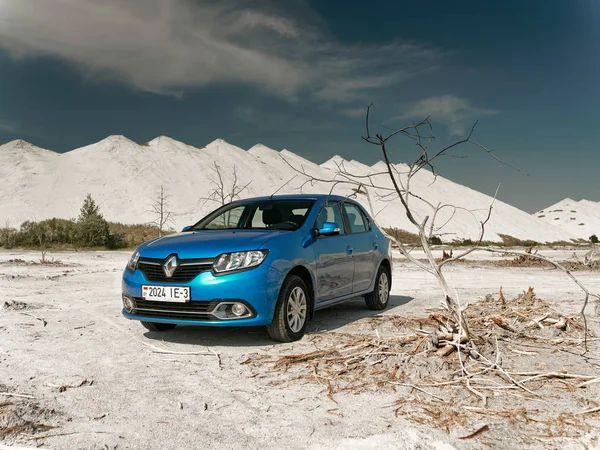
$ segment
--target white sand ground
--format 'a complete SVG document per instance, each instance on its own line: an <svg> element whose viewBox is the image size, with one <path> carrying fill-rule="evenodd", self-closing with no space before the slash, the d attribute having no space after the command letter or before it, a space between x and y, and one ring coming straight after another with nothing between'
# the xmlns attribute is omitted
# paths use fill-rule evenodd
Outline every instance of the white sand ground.
<svg viewBox="0 0 600 450"><path fill-rule="evenodd" d="M274 386L241 363L252 353L295 353L315 349L309 338L293 344L273 344L262 329L179 327L167 333L149 333L142 326L121 316L120 277L129 252L83 252L53 253L47 256L62 260L66 267L7 263L12 259L38 261L37 252L1 251L0 257L0 384L14 392L34 396L39 405L58 411L45 422L59 427L36 435L49 437L36 441L31 435L8 436L1 444L44 448L119 449L248 448L277 449L417 449L478 448L477 442L456 439L473 430L445 431L418 426L396 417L390 407L401 393L337 394L333 402L316 383ZM556 270L453 266L447 269L449 281L456 286L462 299L476 300L502 287L508 299L533 285L538 296L558 303L563 310L576 311L583 297L577 287ZM420 314L437 305L441 295L434 279L405 263L395 263L391 307L382 314L407 315ZM362 299L356 299L316 314L308 332L351 332L360 319L375 314L365 309ZM581 272L576 275L595 292L600 292L599 273ZM207 355L156 354L144 343L177 352L209 351ZM26 302L29 308L23 311L1 309L1 305L8 300ZM54 386L80 384L85 378L94 384L59 392ZM566 448L584 448L584 443L573 441ZM509 434L499 447L512 448ZM20 313L25 312L47 320L46 324ZM561 250L553 256L564 260ZM220 355L221 367L213 353Z"/></svg>

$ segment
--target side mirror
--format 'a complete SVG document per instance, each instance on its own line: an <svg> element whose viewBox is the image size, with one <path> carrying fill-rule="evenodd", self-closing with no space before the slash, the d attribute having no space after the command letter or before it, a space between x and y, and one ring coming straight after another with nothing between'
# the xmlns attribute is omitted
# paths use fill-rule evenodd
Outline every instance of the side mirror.
<svg viewBox="0 0 600 450"><path fill-rule="evenodd" d="M185 232L191 230L192 228L192 226L185 226L181 231L181 232Z"/></svg>
<svg viewBox="0 0 600 450"><path fill-rule="evenodd" d="M316 230L316 236L330 236L339 235L340 233L340 229L337 223L333 222L325 222L320 229Z"/></svg>

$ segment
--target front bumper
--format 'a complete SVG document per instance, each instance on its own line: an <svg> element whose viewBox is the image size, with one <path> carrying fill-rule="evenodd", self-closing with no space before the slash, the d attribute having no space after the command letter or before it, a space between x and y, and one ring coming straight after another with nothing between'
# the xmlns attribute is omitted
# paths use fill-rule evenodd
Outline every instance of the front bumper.
<svg viewBox="0 0 600 450"><path fill-rule="evenodd" d="M154 322L224 327L231 326L257 326L271 323L280 287L283 280L280 272L266 264L253 269L225 275L215 276L209 271L202 273L188 283L160 283L148 281L139 269L132 273L126 269L123 274L122 293L134 300L135 307L129 313L124 307L122 313L127 319ZM142 285L165 286L190 286L191 298L188 303L172 303L145 301L142 299ZM225 302L242 302L252 311L251 317L235 319L224 319L215 314L215 308Z"/></svg>

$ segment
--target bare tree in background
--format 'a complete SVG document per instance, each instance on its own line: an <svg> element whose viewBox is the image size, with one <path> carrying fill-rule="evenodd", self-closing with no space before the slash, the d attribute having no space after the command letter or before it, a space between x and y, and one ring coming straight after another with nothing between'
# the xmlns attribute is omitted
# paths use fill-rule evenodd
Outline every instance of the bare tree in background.
<svg viewBox="0 0 600 450"><path fill-rule="evenodd" d="M231 184L226 184L221 167L214 161L214 166L209 168L214 172L212 179L213 188L209 191L207 196L199 199L204 204L209 201L218 203L222 206L240 198L240 196L245 189L251 184L251 181L243 185L238 181L237 167L233 165L233 176Z"/></svg>
<svg viewBox="0 0 600 450"><path fill-rule="evenodd" d="M155 215L155 219L149 223L156 225L159 237L162 237L164 232L167 225L174 223L172 217L172 212L168 210L168 202L169 196L165 194L163 185L161 185L156 201L150 205L150 209L149 212Z"/></svg>

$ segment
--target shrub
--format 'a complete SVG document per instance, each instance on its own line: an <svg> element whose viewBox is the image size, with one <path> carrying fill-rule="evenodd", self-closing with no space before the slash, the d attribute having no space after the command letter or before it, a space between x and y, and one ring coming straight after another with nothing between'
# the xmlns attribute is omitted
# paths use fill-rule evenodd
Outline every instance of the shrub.
<svg viewBox="0 0 600 450"><path fill-rule="evenodd" d="M37 222L28 220L22 223L19 231L18 242L19 245L27 247L32 247L38 245L39 241L39 237L40 233L43 237L45 227Z"/></svg>
<svg viewBox="0 0 600 450"><path fill-rule="evenodd" d="M19 247L30 248L50 249L81 247L104 247L111 249L132 248L156 237L159 229L153 224L126 224L106 222L92 197L88 194L82 206L78 219L62 219L54 218L41 221L30 220L22 223L19 230L9 227L8 222L0 231L0 247L9 248ZM171 229L166 231L163 230L163 234L170 234L175 232Z"/></svg>
<svg viewBox="0 0 600 450"><path fill-rule="evenodd" d="M39 222L38 225L43 229L45 240L48 244L70 244L73 242L76 232L76 222L73 220L60 219L56 218L52 218Z"/></svg>
<svg viewBox="0 0 600 450"><path fill-rule="evenodd" d="M595 244L599 243L599 239L596 234L592 234L589 238L590 243Z"/></svg>
<svg viewBox="0 0 600 450"><path fill-rule="evenodd" d="M429 241L430 244L433 245L442 245L443 243L440 237L436 236L432 236Z"/></svg>
<svg viewBox="0 0 600 450"><path fill-rule="evenodd" d="M8 223L5 227L0 229L0 245L5 248L10 249L17 245L18 231L13 228L9 228Z"/></svg>
<svg viewBox="0 0 600 450"><path fill-rule="evenodd" d="M392 228L384 228L384 231L388 234L393 237L400 242L406 245L421 245L420 237L416 234L400 229Z"/></svg>
<svg viewBox="0 0 600 450"><path fill-rule="evenodd" d="M109 225L100 212L98 207L92 198L90 194L87 194L77 220L75 243L85 247L98 247L105 246L109 243L110 237Z"/></svg>
<svg viewBox="0 0 600 450"><path fill-rule="evenodd" d="M110 222L109 227L111 235L116 235L121 237L121 241L115 248L135 247L146 241L156 238L158 234L158 228L152 224L126 224ZM174 232L172 229L167 231L163 230L163 235L170 234Z"/></svg>
<svg viewBox="0 0 600 450"><path fill-rule="evenodd" d="M498 235L502 238L504 246L510 247L514 247L518 246L523 247L532 247L540 245L538 242L531 240L522 240L509 235L499 233Z"/></svg>

